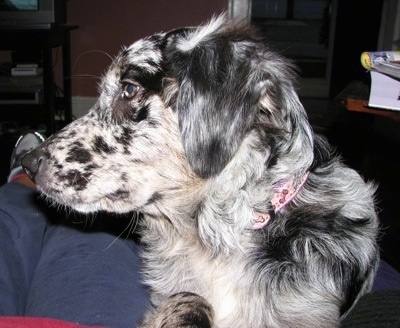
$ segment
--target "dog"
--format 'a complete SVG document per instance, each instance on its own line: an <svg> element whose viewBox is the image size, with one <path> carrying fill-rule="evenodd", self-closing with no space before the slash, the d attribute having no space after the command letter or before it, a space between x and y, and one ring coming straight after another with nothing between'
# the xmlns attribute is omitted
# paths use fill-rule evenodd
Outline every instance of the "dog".
<svg viewBox="0 0 400 328"><path fill-rule="evenodd" d="M180 28L146 37L121 50L102 79L98 101L85 116L75 120L25 156L23 166L44 196L54 202L84 213L103 211L116 213L141 212L140 230L143 249L143 276L152 291L151 307L141 327L308 327L337 327L361 296L370 291L379 261L377 238L379 226L375 205L376 186L345 165L337 153L326 140L313 132L296 91L296 67L271 47L250 24L221 15L197 27Z"/></svg>

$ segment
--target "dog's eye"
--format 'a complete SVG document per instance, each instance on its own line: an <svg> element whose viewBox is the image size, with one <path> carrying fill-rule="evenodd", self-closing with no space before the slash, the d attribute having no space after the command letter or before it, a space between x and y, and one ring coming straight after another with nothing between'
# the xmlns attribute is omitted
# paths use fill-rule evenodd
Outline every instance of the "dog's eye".
<svg viewBox="0 0 400 328"><path fill-rule="evenodd" d="M131 99L135 97L139 92L141 88L139 85L132 83L123 83L123 87L122 98Z"/></svg>

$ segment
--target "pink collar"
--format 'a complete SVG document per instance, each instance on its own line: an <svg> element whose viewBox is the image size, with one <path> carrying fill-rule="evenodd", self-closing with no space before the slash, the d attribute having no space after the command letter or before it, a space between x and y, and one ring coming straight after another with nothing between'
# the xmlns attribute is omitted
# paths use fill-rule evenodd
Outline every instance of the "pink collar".
<svg viewBox="0 0 400 328"><path fill-rule="evenodd" d="M275 214L277 213L292 200L296 197L297 194L304 184L308 177L309 173L307 171L298 184L295 184L295 180L294 177L290 179L284 183L278 185L275 189L274 195L271 200L272 207ZM262 229L270 220L272 216L268 213L262 213L256 212L255 214L256 218L254 219L252 229Z"/></svg>

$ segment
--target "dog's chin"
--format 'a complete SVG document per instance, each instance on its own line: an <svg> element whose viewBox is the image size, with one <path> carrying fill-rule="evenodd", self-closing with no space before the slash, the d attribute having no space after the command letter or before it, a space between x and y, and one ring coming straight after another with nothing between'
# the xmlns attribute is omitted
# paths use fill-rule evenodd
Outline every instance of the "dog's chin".
<svg viewBox="0 0 400 328"><path fill-rule="evenodd" d="M113 194L100 197L93 199L82 200L78 200L75 198L69 198L65 196L57 196L48 193L44 190L38 187L39 190L46 200L46 201L62 206L73 209L75 211L85 214L100 212L106 212L122 214L138 210L134 207L133 207L130 201L125 199L116 199Z"/></svg>
<svg viewBox="0 0 400 328"><path fill-rule="evenodd" d="M81 204L77 204L69 203L71 204L66 204L66 206L71 208L74 210L83 214L96 213L94 212L106 211L107 213L107 210L103 208L102 207L100 203L100 202L96 203L91 203Z"/></svg>

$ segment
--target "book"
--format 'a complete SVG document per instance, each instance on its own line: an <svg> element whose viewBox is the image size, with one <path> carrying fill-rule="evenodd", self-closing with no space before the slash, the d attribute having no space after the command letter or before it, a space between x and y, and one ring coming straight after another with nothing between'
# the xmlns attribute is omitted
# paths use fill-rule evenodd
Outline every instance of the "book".
<svg viewBox="0 0 400 328"><path fill-rule="evenodd" d="M39 64L35 63L19 63L21 64L16 64L16 67L19 68L35 68L39 67Z"/></svg>
<svg viewBox="0 0 400 328"><path fill-rule="evenodd" d="M37 76L42 74L43 73L43 69L39 67L14 67L16 68L12 68L11 73L12 76Z"/></svg>
<svg viewBox="0 0 400 328"><path fill-rule="evenodd" d="M370 93L369 97L368 106L373 107L385 109L398 110L400 111L400 80L393 77L384 73L374 70L370 70L371 78L371 82Z"/></svg>

